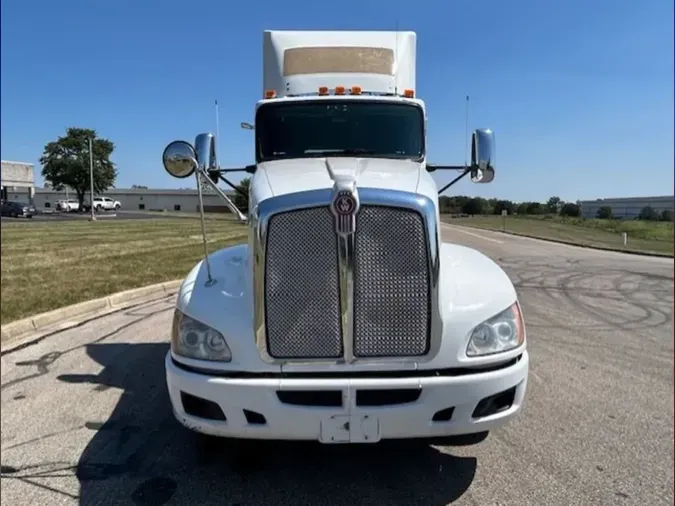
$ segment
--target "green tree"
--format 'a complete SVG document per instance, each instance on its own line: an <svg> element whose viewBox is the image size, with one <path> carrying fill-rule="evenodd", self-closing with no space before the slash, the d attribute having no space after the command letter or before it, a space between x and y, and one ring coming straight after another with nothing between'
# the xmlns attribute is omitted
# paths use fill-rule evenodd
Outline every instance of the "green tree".
<svg viewBox="0 0 675 506"><path fill-rule="evenodd" d="M462 213L470 215L479 215L484 213L484 210L487 205L486 200L479 197L475 197L468 200L463 204L462 209Z"/></svg>
<svg viewBox="0 0 675 506"><path fill-rule="evenodd" d="M567 202L563 204L560 210L560 215L568 217L578 217L581 215L581 211L580 206L571 202Z"/></svg>
<svg viewBox="0 0 675 506"><path fill-rule="evenodd" d="M545 214L546 210L545 206L538 202L526 202L526 212L522 214L533 215L538 215Z"/></svg>
<svg viewBox="0 0 675 506"><path fill-rule="evenodd" d="M89 139L92 138L93 164L93 184L95 194L100 194L113 186L117 175L116 167L110 158L115 148L114 144L110 140L98 138L95 130L71 127L67 129L66 135L46 144L40 162L42 166L41 174L54 190L61 191L66 185L75 191L81 208L86 194L90 191L90 172Z"/></svg>
<svg viewBox="0 0 675 506"><path fill-rule="evenodd" d="M246 196L242 195L239 191L235 191L232 199L237 208L244 213L248 213L248 209L249 199L248 199L250 184L250 176L241 180L237 187L237 188L243 192Z"/></svg>
<svg viewBox="0 0 675 506"><path fill-rule="evenodd" d="M671 210L665 209L667 210L662 211L660 218L661 221L668 222L673 222L673 213Z"/></svg>
<svg viewBox="0 0 675 506"><path fill-rule="evenodd" d="M502 210L506 210L509 215L513 214L515 209L516 209L516 205L512 201L508 200L497 200L494 205L492 210L492 214L501 215Z"/></svg>
<svg viewBox="0 0 675 506"><path fill-rule="evenodd" d="M598 209L598 210L596 214L597 218L602 219L610 219L613 217L612 208L609 206L603 206Z"/></svg>
<svg viewBox="0 0 675 506"><path fill-rule="evenodd" d="M560 198L556 196L551 196L548 200L546 204L546 212L554 214L558 214L563 204Z"/></svg>
<svg viewBox="0 0 675 506"><path fill-rule="evenodd" d="M638 216L638 220L651 221L657 221L659 217L658 213L650 206L644 206L641 210Z"/></svg>

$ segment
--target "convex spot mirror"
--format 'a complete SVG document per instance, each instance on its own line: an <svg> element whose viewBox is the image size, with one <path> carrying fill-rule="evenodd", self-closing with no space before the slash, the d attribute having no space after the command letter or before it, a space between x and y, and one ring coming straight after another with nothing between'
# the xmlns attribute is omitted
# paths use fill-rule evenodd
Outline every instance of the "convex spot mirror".
<svg viewBox="0 0 675 506"><path fill-rule="evenodd" d="M176 178L186 178L194 174L198 167L197 156L194 148L188 142L182 141L172 141L165 149L162 156L163 165L166 171L172 176Z"/></svg>
<svg viewBox="0 0 675 506"><path fill-rule="evenodd" d="M474 131L472 136L471 157L471 181L475 183L489 183L494 179L495 171L494 148L494 133L489 129L479 129Z"/></svg>

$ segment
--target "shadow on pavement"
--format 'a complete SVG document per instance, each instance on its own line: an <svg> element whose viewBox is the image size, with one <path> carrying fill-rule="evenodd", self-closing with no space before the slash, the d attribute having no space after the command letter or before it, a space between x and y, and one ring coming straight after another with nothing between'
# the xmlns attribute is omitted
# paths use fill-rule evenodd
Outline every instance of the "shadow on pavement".
<svg viewBox="0 0 675 506"><path fill-rule="evenodd" d="M166 504L215 505L351 505L445 505L456 500L468 489L475 475L476 459L457 457L439 452L425 443L400 442L366 446L325 446L313 443L254 443L207 439L185 429L173 419L164 376L164 358L169 346L162 344L94 344L87 346L87 354L104 368L98 375L60 375L59 380L72 383L92 383L92 397L111 388L120 390L121 397L108 420L91 420L85 426L95 433L79 459L76 472L80 485L80 505L109 504L160 505Z"/></svg>

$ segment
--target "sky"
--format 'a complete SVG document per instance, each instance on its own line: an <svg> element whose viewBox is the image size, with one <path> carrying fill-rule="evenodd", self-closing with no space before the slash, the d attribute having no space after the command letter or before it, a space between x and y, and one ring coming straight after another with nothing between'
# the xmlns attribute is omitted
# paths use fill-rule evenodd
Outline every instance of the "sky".
<svg viewBox="0 0 675 506"><path fill-rule="evenodd" d="M240 122L253 120L255 102L262 97L262 34L265 29L333 29L414 30L417 34L417 96L426 102L428 113L428 161L441 164L464 164L466 148L465 127L465 96L470 95L470 128L492 128L496 141L496 174L492 184L459 183L444 193L545 202L553 194L567 200L673 194L673 0L470 0L369 0L332 2L300 0L271 1L178 0L3 0L1 6L1 159L35 163L36 183L42 187L39 159L46 144L64 134L68 127L92 128L116 144L112 158L119 172L115 187L122 188L135 184L158 188L179 188L187 184L164 173L160 158L166 143L178 139L193 141L196 134L215 130L214 100L220 102L220 164L231 168L253 163L253 132L240 129ZM456 174L438 171L433 177L442 185Z"/></svg>

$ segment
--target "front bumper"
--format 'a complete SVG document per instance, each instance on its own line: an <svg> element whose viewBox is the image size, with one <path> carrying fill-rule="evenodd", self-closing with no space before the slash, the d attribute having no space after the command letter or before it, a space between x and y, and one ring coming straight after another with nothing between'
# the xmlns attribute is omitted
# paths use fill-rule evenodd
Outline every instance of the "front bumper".
<svg viewBox="0 0 675 506"><path fill-rule="evenodd" d="M250 378L216 377L188 371L175 364L169 351L165 361L167 384L175 418L189 429L210 435L237 438L285 440L313 440L327 443L374 442L384 439L437 437L472 434L496 429L511 421L522 408L526 389L529 364L529 354L525 350L516 363L497 370L452 376L437 375L394 378L305 378ZM485 399L498 394L497 401L486 407Z"/></svg>

